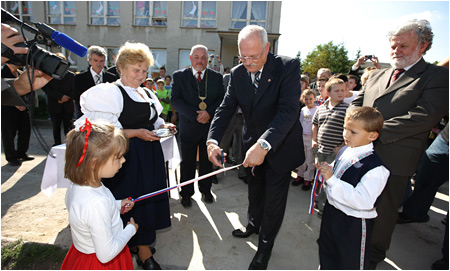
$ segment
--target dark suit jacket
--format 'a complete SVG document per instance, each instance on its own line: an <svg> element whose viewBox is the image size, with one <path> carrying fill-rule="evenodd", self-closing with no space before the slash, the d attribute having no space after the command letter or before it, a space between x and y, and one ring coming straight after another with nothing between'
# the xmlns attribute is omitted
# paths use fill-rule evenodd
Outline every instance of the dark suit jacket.
<svg viewBox="0 0 450 271"><path fill-rule="evenodd" d="M172 105L179 115L179 124L180 136L190 136L194 138L207 135L210 123L202 124L196 121L199 109L199 104L201 101L198 97L198 85L197 80L193 75L191 67L186 69L174 72L173 77L171 100ZM217 108L223 100L224 94L223 79L221 74L211 69L207 69L208 77L207 98L204 100L207 105L207 111L212 119ZM206 81L206 72L204 78L202 81L200 87L200 92L202 96L204 94Z"/></svg>
<svg viewBox="0 0 450 271"><path fill-rule="evenodd" d="M74 82L73 91L74 89L74 97L75 101L79 104L81 94L93 86L95 86L95 82L90 71L89 67L88 70L82 73L75 75ZM118 78L117 76L107 71L104 70L102 71L103 83L116 81Z"/></svg>
<svg viewBox="0 0 450 271"><path fill-rule="evenodd" d="M272 147L265 159L276 172L285 173L295 168L304 162L304 154L302 136L302 129L299 119L299 99L301 91L300 80L300 65L298 60L286 57L278 56L269 53L260 80L258 89L255 95L252 84L251 77L244 66L240 65L232 69L230 82L224 100L217 110L209 132L208 139L213 139L220 142L230 120L236 110L237 106L241 107L245 121L243 129L243 144L245 153L260 138L268 141Z"/></svg>
<svg viewBox="0 0 450 271"><path fill-rule="evenodd" d="M449 69L442 67L428 64L422 59L387 88L386 87L393 73L394 68L377 70L372 72L361 92L352 102L349 111L356 106L369 106L378 109L382 114L385 120L379 139L375 141L375 150L390 171L391 175L406 176L412 176L426 147L426 140L429 132L448 111L449 87Z"/></svg>
<svg viewBox="0 0 450 271"><path fill-rule="evenodd" d="M60 80L52 80L43 87L42 86L42 90L48 95L48 109L47 107L49 113L59 114L64 112L67 113L74 113L74 108L73 99L71 99L66 102L62 103L57 102L65 95L66 95L72 98L74 97L73 87L75 74L69 70L64 77Z"/></svg>

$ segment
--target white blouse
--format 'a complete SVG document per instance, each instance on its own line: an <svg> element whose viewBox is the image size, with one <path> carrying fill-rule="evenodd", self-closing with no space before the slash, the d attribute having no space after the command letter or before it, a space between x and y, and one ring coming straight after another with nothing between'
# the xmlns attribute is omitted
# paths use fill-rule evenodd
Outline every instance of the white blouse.
<svg viewBox="0 0 450 271"><path fill-rule="evenodd" d="M80 97L80 105L83 116L78 119L83 121L86 117L90 120L103 119L108 121L116 127L121 129L123 128L122 124L118 120L123 109L123 96L119 88L113 83L103 83L92 87L83 93ZM137 89L123 85L120 79L115 82L117 82L121 85L133 101L140 102L145 102L149 103L150 110L150 119L152 119L156 113L159 116L163 109L156 95L152 91L146 90L150 93L151 99L148 97L143 88L139 87ZM160 125L164 124L164 120L159 117L154 124L156 130ZM157 113L150 106L154 103Z"/></svg>
<svg viewBox="0 0 450 271"><path fill-rule="evenodd" d="M335 174L343 168L353 159L367 152L373 151L373 144L371 143L363 146L352 148L344 146L343 152L338 161L335 160L334 163L338 163L337 168L333 170L333 175L326 182L327 185L325 189L329 203L349 216L360 218L374 218L378 215L374 207L373 206L376 200L383 190L385 186L390 173L384 166L379 166L370 170L363 176L358 184L354 187L349 183L337 178Z"/></svg>
<svg viewBox="0 0 450 271"><path fill-rule="evenodd" d="M71 183L66 193L65 203L69 214L69 220L73 244L77 250L83 253L88 254L96 253L98 260L103 263L107 263L116 257L120 253L131 238L136 232L136 228L130 224L123 228L123 223L120 217L121 200L116 200L108 188L103 186L96 188L88 186L82 186Z"/></svg>

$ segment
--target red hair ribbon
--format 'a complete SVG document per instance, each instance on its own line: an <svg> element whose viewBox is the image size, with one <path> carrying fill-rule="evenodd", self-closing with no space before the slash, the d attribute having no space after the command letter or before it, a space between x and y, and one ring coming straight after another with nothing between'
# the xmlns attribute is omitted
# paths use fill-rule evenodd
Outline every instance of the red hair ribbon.
<svg viewBox="0 0 450 271"><path fill-rule="evenodd" d="M77 165L75 166L78 167L79 167L82 162L83 162L86 152L88 145L88 139L91 132L92 125L90 121L89 121L87 117L85 120L85 124L84 125L80 127L80 132L88 131L86 133L84 146L83 151L83 152Z"/></svg>

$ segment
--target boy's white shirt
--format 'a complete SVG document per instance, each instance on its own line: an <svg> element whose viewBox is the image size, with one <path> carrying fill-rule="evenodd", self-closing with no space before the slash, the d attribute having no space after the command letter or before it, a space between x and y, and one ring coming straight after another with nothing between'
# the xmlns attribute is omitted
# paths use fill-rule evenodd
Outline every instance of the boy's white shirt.
<svg viewBox="0 0 450 271"><path fill-rule="evenodd" d="M369 144L353 148L345 146L342 155L339 157L338 168L333 170L333 175L326 182L327 185L325 189L328 201L331 205L345 213L347 215L359 218L375 218L377 215L376 209L373 207L376 200L383 190L385 186L390 173L384 166L379 166L368 171L360 180L356 187L336 177L335 173L338 172L353 159L367 152L373 151L373 144L369 142ZM338 162L335 160L333 164Z"/></svg>

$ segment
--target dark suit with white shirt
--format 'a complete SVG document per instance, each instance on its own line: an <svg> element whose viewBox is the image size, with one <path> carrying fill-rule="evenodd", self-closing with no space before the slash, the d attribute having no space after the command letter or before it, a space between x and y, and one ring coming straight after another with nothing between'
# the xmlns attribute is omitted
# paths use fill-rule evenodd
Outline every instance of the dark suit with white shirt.
<svg viewBox="0 0 450 271"><path fill-rule="evenodd" d="M360 94L353 100L348 110L361 106L368 106L373 107L380 111L384 118L384 125L379 137L374 143L374 149L389 170L391 174L383 191L378 200L377 209L378 215L374 223L371 247L371 264L377 264L383 260L390 245L391 237L395 227L399 208L403 200L406 186L415 172L420 159L426 148L428 135L430 131L448 111L449 87L449 70L443 67L432 65L421 59L394 82L390 82L394 72L394 68L374 70L370 75Z"/></svg>
<svg viewBox="0 0 450 271"><path fill-rule="evenodd" d="M235 113L237 106L241 108L244 119L243 136L244 153L260 139L265 139L271 146L262 165L256 166L253 172L251 168L247 168L249 205L248 210L248 222L259 231L259 238L258 251L270 253L274 244L275 238L281 226L284 215L290 179L290 172L304 162L305 158L303 149L302 128L299 119L299 105L298 101L301 93L299 64L298 60L269 53L261 75L256 93L253 87L251 75L242 64L232 69L230 82L224 99L220 106L217 110L210 128L208 139L220 142L230 120Z"/></svg>
<svg viewBox="0 0 450 271"><path fill-rule="evenodd" d="M223 78L221 74L211 69L206 69L200 84L190 68L174 72L173 76L171 104L177 112L179 116L179 133L181 144L181 149L182 161L180 165L181 173L181 182L187 181L195 177L197 150L199 154L199 176L212 172L212 164L208 159L206 148L206 141L211 119L208 123L202 124L196 120L198 115L200 100L199 96L206 97L204 101L207 105L206 111L212 119L217 108L220 104L224 96ZM210 194L210 190L212 185L212 179L208 178L198 182L200 192L204 194ZM193 184L183 186L180 195L184 198L190 198L194 193L194 189Z"/></svg>

